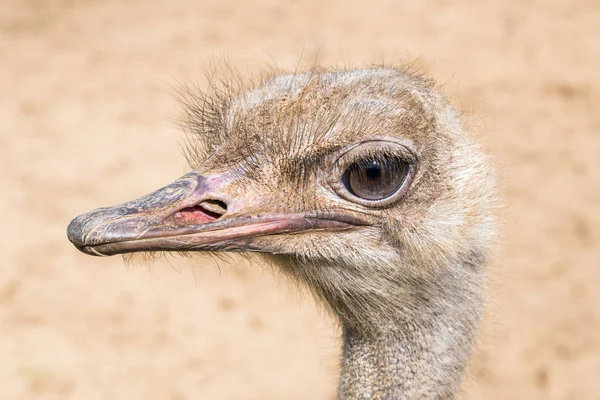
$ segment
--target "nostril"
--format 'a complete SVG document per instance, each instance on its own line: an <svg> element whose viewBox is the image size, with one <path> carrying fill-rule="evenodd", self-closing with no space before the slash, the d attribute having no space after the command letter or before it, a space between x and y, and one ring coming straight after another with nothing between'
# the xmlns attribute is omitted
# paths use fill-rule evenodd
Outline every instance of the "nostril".
<svg viewBox="0 0 600 400"><path fill-rule="evenodd" d="M197 205L200 206L209 213L216 218L219 218L227 212L227 205L222 201L209 199L211 200L204 200Z"/></svg>
<svg viewBox="0 0 600 400"><path fill-rule="evenodd" d="M195 205L184 208L178 211L175 215L175 219L188 224L199 224L211 222L220 218L226 213L227 207L224 202L217 200L205 200Z"/></svg>

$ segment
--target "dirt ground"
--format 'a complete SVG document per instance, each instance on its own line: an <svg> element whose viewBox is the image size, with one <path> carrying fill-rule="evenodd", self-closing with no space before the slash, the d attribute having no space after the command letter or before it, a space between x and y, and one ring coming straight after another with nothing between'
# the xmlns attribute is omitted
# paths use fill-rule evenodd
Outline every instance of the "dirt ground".
<svg viewBox="0 0 600 400"><path fill-rule="evenodd" d="M464 111L466 123L480 135L498 161L506 206L502 216L502 235L490 273L489 305L478 348L463 387L463 399L600 399L600 78L600 5L594 1L347 1L89 0L0 0L0 227L0 399L334 399L339 355L339 331L328 315L259 266L242 263L215 267L207 259L157 261L150 265L125 266L121 258L96 259L77 252L66 239L65 228L71 218L84 210L135 198L187 171L179 149L182 137L174 123L179 111L171 86L178 81L204 82L203 73L214 60L225 59L247 75L270 64L292 71L298 65L353 66L414 60L444 84L448 96Z"/></svg>

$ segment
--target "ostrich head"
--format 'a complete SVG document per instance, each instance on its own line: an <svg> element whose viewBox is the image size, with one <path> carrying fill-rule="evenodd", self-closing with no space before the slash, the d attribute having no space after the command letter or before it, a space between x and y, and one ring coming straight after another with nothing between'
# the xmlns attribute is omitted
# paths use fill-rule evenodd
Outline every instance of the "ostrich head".
<svg viewBox="0 0 600 400"><path fill-rule="evenodd" d="M431 323L467 304L480 304L482 265L491 239L493 187L486 160L469 135L464 132L455 112L430 82L401 69L375 68L371 69L305 73L276 77L244 90L216 89L186 97L192 140L187 154L193 171L151 194L118 206L94 210L76 217L68 227L68 237L79 250L94 256L149 251L258 252L305 285L338 315L344 327L371 336L388 330ZM441 322L455 328L478 323L479 308L474 306L466 318Z"/></svg>

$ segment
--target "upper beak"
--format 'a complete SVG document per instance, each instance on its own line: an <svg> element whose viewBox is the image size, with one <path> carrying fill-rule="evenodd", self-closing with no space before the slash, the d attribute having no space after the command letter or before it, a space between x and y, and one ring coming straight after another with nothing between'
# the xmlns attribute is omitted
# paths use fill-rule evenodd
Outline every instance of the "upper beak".
<svg viewBox="0 0 600 400"><path fill-rule="evenodd" d="M67 229L68 239L80 250L88 254L102 256L141 251L274 251L255 244L253 239L261 236L313 230L334 229L347 229L357 225L366 225L362 219L337 212L321 213L257 213L253 211L252 216L244 215L244 199L232 199L219 192L222 180L208 178L192 172L160 189L138 199L118 206L101 208L80 215L71 221Z"/></svg>

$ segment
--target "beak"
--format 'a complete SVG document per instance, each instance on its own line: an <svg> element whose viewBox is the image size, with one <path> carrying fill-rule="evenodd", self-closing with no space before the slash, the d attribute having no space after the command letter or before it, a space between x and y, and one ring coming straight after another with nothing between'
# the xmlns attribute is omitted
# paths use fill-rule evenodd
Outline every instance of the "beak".
<svg viewBox="0 0 600 400"><path fill-rule="evenodd" d="M184 176L164 187L138 199L118 206L101 208L80 215L71 221L67 229L67 237L79 250L87 254L101 256L144 251L251 251L276 252L262 245L256 244L254 239L265 236L320 230L344 230L367 223L357 217L338 212L316 213L270 213L244 212L245 206L243 199L228 198L224 193L219 193L224 177L204 177L194 172Z"/></svg>

